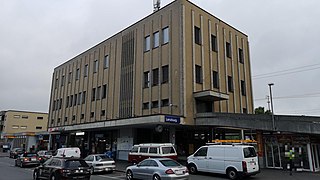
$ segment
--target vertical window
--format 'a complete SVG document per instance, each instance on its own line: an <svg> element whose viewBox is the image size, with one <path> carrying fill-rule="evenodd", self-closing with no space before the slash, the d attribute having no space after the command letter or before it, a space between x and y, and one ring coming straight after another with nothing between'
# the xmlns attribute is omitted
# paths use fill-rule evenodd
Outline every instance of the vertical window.
<svg viewBox="0 0 320 180"><path fill-rule="evenodd" d="M77 97L78 99L77 94L75 94L74 97L73 107L74 106L78 105L77 104Z"/></svg>
<svg viewBox="0 0 320 180"><path fill-rule="evenodd" d="M165 44L169 42L169 27L166 27L162 29L162 44Z"/></svg>
<svg viewBox="0 0 320 180"><path fill-rule="evenodd" d="M243 51L240 47L239 50L239 59L240 63L244 63L244 58Z"/></svg>
<svg viewBox="0 0 320 180"><path fill-rule="evenodd" d="M144 42L144 51L149 51L150 49L150 36L146 36Z"/></svg>
<svg viewBox="0 0 320 180"><path fill-rule="evenodd" d="M194 37L195 43L201 45L201 32L200 28L195 26L194 29Z"/></svg>
<svg viewBox="0 0 320 180"><path fill-rule="evenodd" d="M91 112L90 115L91 118L95 117L94 116L94 112Z"/></svg>
<svg viewBox="0 0 320 180"><path fill-rule="evenodd" d="M233 92L234 91L233 86L233 78L230 76L228 76L228 90L229 92Z"/></svg>
<svg viewBox="0 0 320 180"><path fill-rule="evenodd" d="M96 99L99 100L101 96L101 87L100 85L97 89L96 95Z"/></svg>
<svg viewBox="0 0 320 180"><path fill-rule="evenodd" d="M243 113L245 114L249 113L247 111L247 108L243 108Z"/></svg>
<svg viewBox="0 0 320 180"><path fill-rule="evenodd" d="M159 69L157 68L156 70L155 68L152 72L152 85L154 86L158 85L159 81Z"/></svg>
<svg viewBox="0 0 320 180"><path fill-rule="evenodd" d="M70 103L69 107L72 107L73 99L73 95L71 95L70 98L69 104Z"/></svg>
<svg viewBox="0 0 320 180"><path fill-rule="evenodd" d="M62 99L61 97L59 104L59 109L63 108L62 107Z"/></svg>
<svg viewBox="0 0 320 180"><path fill-rule="evenodd" d="M84 68L84 77L87 77L88 75L88 64L86 64Z"/></svg>
<svg viewBox="0 0 320 180"><path fill-rule="evenodd" d="M165 99L161 100L161 105L162 107L169 106L169 99Z"/></svg>
<svg viewBox="0 0 320 180"><path fill-rule="evenodd" d="M80 105L81 104L81 100L82 96L81 97L82 93L79 93L78 96L77 104Z"/></svg>
<svg viewBox="0 0 320 180"><path fill-rule="evenodd" d="M55 111L55 99L52 104L52 111Z"/></svg>
<svg viewBox="0 0 320 180"><path fill-rule="evenodd" d="M231 44L228 42L226 42L226 56L230 58L231 58L231 52L232 54L231 49Z"/></svg>
<svg viewBox="0 0 320 180"><path fill-rule="evenodd" d="M105 99L106 98L107 90L107 85L103 85L102 90L102 97L100 98Z"/></svg>
<svg viewBox="0 0 320 180"><path fill-rule="evenodd" d="M64 120L65 124L68 120L68 117L65 117Z"/></svg>
<svg viewBox="0 0 320 180"><path fill-rule="evenodd" d="M152 106L151 104L152 108L158 108L159 106L159 102L157 101L152 101Z"/></svg>
<svg viewBox="0 0 320 180"><path fill-rule="evenodd" d="M80 70L81 69L77 68L76 73L76 78L75 76L76 80L79 80L80 76Z"/></svg>
<svg viewBox="0 0 320 180"><path fill-rule="evenodd" d="M86 100L86 92L85 90L82 94L82 104L85 104Z"/></svg>
<svg viewBox="0 0 320 180"><path fill-rule="evenodd" d="M149 109L149 102L145 102L147 103L143 103L143 109Z"/></svg>
<svg viewBox="0 0 320 180"><path fill-rule="evenodd" d="M104 58L104 68L108 68L109 66L109 57L107 54Z"/></svg>
<svg viewBox="0 0 320 180"><path fill-rule="evenodd" d="M214 71L213 72L213 87L215 88L219 88L219 76L218 72Z"/></svg>
<svg viewBox="0 0 320 180"><path fill-rule="evenodd" d="M66 101L66 108L69 107L69 96L67 96Z"/></svg>
<svg viewBox="0 0 320 180"><path fill-rule="evenodd" d="M167 83L168 82L169 72L168 65L164 66L162 66L162 81L160 82L164 83Z"/></svg>
<svg viewBox="0 0 320 180"><path fill-rule="evenodd" d="M145 72L144 73L144 88L148 88L150 85L150 75L149 71Z"/></svg>
<svg viewBox="0 0 320 180"><path fill-rule="evenodd" d="M72 79L72 72L69 72L68 79L68 83L71 83Z"/></svg>
<svg viewBox="0 0 320 180"><path fill-rule="evenodd" d="M98 70L98 65L99 67L98 62L98 60L95 60L94 62L93 71L95 74Z"/></svg>
<svg viewBox="0 0 320 180"><path fill-rule="evenodd" d="M153 48L155 48L159 47L159 31L154 33L153 34Z"/></svg>
<svg viewBox="0 0 320 180"><path fill-rule="evenodd" d="M90 100L94 101L96 98L96 89L94 87L92 90L92 99Z"/></svg>
<svg viewBox="0 0 320 180"><path fill-rule="evenodd" d="M241 92L243 96L246 96L246 88L245 81L241 80Z"/></svg>
<svg viewBox="0 0 320 180"><path fill-rule="evenodd" d="M202 83L202 70L201 66L197 65L195 66L196 70L196 83Z"/></svg>
<svg viewBox="0 0 320 180"><path fill-rule="evenodd" d="M105 110L101 110L101 116L105 116L106 111Z"/></svg>
<svg viewBox="0 0 320 180"><path fill-rule="evenodd" d="M56 78L55 83L55 88L58 88L59 84L59 80L60 79Z"/></svg>
<svg viewBox="0 0 320 180"><path fill-rule="evenodd" d="M217 43L217 39L215 35L211 35L211 50L217 52L218 50Z"/></svg>
<svg viewBox="0 0 320 180"><path fill-rule="evenodd" d="M64 83L65 79L65 76L63 75L61 79L61 86L64 86L65 82Z"/></svg>

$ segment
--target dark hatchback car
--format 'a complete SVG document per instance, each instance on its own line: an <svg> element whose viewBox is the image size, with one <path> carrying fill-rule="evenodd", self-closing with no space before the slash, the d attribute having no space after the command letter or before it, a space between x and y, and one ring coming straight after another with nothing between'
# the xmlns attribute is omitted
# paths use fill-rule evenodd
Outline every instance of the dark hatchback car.
<svg viewBox="0 0 320 180"><path fill-rule="evenodd" d="M83 159L75 158L74 158L52 157L43 164L34 169L33 176L33 180L44 179L57 180L73 179L77 179L90 180L90 175L91 177L89 166Z"/></svg>
<svg viewBox="0 0 320 180"><path fill-rule="evenodd" d="M37 154L35 153L24 153L22 154L15 159L15 166L20 166L21 168L27 166L35 165L36 166L40 165L40 160Z"/></svg>

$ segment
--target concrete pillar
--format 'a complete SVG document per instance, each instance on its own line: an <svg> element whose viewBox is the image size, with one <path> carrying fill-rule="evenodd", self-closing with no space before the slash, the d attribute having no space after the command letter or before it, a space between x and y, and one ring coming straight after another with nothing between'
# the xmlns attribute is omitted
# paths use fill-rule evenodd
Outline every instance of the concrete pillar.
<svg viewBox="0 0 320 180"><path fill-rule="evenodd" d="M264 144L263 140L262 131L256 131L256 136L257 146L258 156L260 167L263 167L261 168L265 167L264 158Z"/></svg>

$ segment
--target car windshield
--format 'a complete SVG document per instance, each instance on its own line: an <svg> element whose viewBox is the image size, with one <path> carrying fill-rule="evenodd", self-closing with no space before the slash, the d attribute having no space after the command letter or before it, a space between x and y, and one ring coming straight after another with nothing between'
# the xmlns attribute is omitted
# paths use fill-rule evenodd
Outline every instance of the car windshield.
<svg viewBox="0 0 320 180"><path fill-rule="evenodd" d="M255 149L252 147L248 147L243 149L244 154L244 158L256 157L257 155Z"/></svg>
<svg viewBox="0 0 320 180"><path fill-rule="evenodd" d="M88 167L87 163L85 161L81 160L67 160L65 163L66 168L73 168L84 167Z"/></svg>
<svg viewBox="0 0 320 180"><path fill-rule="evenodd" d="M34 153L33 153L28 153L23 156L25 157L33 157L38 155Z"/></svg>
<svg viewBox="0 0 320 180"><path fill-rule="evenodd" d="M114 160L105 155L99 155L97 156L96 157L97 162L98 161L103 160Z"/></svg>
<svg viewBox="0 0 320 180"><path fill-rule="evenodd" d="M162 153L165 154L170 154L175 153L175 151L173 147L162 147Z"/></svg>
<svg viewBox="0 0 320 180"><path fill-rule="evenodd" d="M169 160L160 160L160 163L167 167L171 167L180 166L182 165L177 162L173 160L167 159Z"/></svg>
<svg viewBox="0 0 320 180"><path fill-rule="evenodd" d="M46 152L45 151L45 155L52 155L52 152L50 151Z"/></svg>

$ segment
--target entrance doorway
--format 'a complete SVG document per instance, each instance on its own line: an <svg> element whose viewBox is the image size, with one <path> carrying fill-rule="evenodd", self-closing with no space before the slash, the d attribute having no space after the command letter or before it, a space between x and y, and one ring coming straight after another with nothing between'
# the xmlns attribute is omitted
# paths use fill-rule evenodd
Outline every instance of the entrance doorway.
<svg viewBox="0 0 320 180"><path fill-rule="evenodd" d="M320 161L319 163L320 159L320 145L314 144L311 145L312 153L311 152L312 156L312 160L314 168L314 170L315 172L320 171Z"/></svg>
<svg viewBox="0 0 320 180"><path fill-rule="evenodd" d="M281 153L280 149L279 144L267 143L265 144L266 162L266 166L269 168L277 168L282 169L281 154Z"/></svg>

